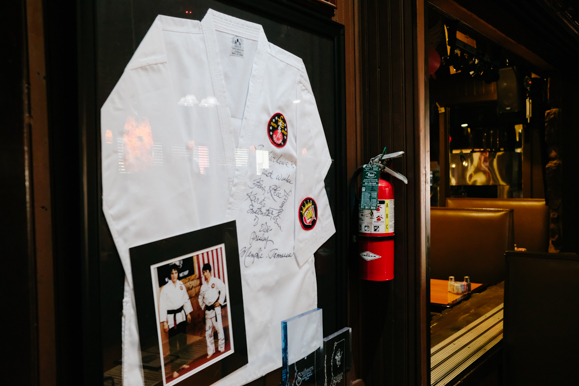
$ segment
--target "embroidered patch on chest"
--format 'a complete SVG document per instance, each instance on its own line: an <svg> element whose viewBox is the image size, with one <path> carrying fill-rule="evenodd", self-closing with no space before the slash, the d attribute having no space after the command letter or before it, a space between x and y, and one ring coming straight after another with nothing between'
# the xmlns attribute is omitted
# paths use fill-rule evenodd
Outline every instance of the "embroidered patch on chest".
<svg viewBox="0 0 579 386"><path fill-rule="evenodd" d="M317 222L317 205L313 198L307 197L301 203L299 209L298 217L301 225L303 229L308 231L314 228Z"/></svg>
<svg viewBox="0 0 579 386"><path fill-rule="evenodd" d="M288 129L287 122L284 116L280 113L275 113L270 119L268 125L268 136L272 144L279 148L286 146L288 135Z"/></svg>
<svg viewBox="0 0 579 386"><path fill-rule="evenodd" d="M180 290L183 290L183 286L180 286Z"/></svg>
<svg viewBox="0 0 579 386"><path fill-rule="evenodd" d="M211 288L215 288L215 284L213 283L211 286Z"/></svg>

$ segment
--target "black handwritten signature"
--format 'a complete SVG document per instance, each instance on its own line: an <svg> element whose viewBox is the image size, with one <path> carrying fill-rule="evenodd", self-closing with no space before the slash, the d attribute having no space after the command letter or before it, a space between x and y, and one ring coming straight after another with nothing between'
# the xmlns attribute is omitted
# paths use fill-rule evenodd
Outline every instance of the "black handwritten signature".
<svg viewBox="0 0 579 386"><path fill-rule="evenodd" d="M263 169L261 173L266 177L267 177L272 180L283 182L285 182L289 184L293 184L293 182L291 178L289 173L284 175L285 174L277 174L274 178L273 170Z"/></svg>
<svg viewBox="0 0 579 386"><path fill-rule="evenodd" d="M274 201L275 202L277 202L276 198L281 199L283 194L281 191L281 188L277 185L272 185L269 187L269 191L270 195Z"/></svg>
<svg viewBox="0 0 579 386"><path fill-rule="evenodd" d="M250 200L251 204L249 205L256 205L263 206L266 204L265 199L265 198L260 199L255 192L249 192L251 193L247 193L247 199Z"/></svg>
<svg viewBox="0 0 579 386"><path fill-rule="evenodd" d="M259 231L263 233L268 233L272 231L273 229L266 222L262 224Z"/></svg>
<svg viewBox="0 0 579 386"><path fill-rule="evenodd" d="M267 217L271 219L282 231L282 228L279 222L284 209L268 208L260 207L256 207L251 203L249 209L247 212L248 214L252 214L255 216L254 220L254 227L259 223L255 220L260 218L257 216Z"/></svg>
<svg viewBox="0 0 579 386"><path fill-rule="evenodd" d="M280 155L276 158L273 153L274 152L270 152L269 157L269 161L272 163L282 166L294 169L296 168L296 165L290 161L289 161L282 159L283 155Z"/></svg>
<svg viewBox="0 0 579 386"><path fill-rule="evenodd" d="M264 185L263 179L261 178L257 178L253 180L253 185L249 187L252 188L256 188L260 190L265 194L266 192L266 188Z"/></svg>
<svg viewBox="0 0 579 386"><path fill-rule="evenodd" d="M279 206L280 209L284 209L283 208L287 202L289 198L289 196L292 192L291 190L288 192L284 190L284 195L283 193L282 201Z"/></svg>
<svg viewBox="0 0 579 386"><path fill-rule="evenodd" d="M280 253L276 247L275 249L273 249L269 252L268 257L270 259L280 259L293 257L293 252L285 253Z"/></svg>
<svg viewBox="0 0 579 386"><path fill-rule="evenodd" d="M282 181L289 183L289 184L293 184L293 181L291 179L289 174L285 176L283 175L277 175L275 180Z"/></svg>
<svg viewBox="0 0 579 386"><path fill-rule="evenodd" d="M254 231L253 231L250 236L249 243L250 247L252 246L254 241L257 242L262 242L264 243L263 248L266 249L268 248L270 242L273 246L275 244L274 241L269 239L269 235L265 235L259 234Z"/></svg>
<svg viewBox="0 0 579 386"><path fill-rule="evenodd" d="M262 248L260 248L256 251L252 251L251 249L247 247L243 247L241 251L240 252L240 258L242 258L245 267L248 268L254 264L257 258L258 259L263 259L264 257L263 253L262 252Z"/></svg>

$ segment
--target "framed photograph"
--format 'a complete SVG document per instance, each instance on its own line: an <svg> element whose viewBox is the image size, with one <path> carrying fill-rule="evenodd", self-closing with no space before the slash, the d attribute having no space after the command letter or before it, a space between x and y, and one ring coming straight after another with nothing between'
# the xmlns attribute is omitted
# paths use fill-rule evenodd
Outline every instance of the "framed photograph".
<svg viewBox="0 0 579 386"><path fill-rule="evenodd" d="M156 385L170 386L180 384L210 385L247 363L247 352L241 283L235 225L234 221L129 249L133 273L144 378Z"/></svg>
<svg viewBox="0 0 579 386"><path fill-rule="evenodd" d="M67 63L78 63L79 95L68 99L54 108L66 116L70 115L70 106L74 106L83 124L78 128L82 142L79 153L86 162L80 186L86 187L80 207L84 208L82 229L78 229L78 221L60 221L61 233L80 234L74 243L62 243L64 249L69 249L75 257L82 248L82 273L78 276L76 264L61 264L68 277L77 277L78 286L83 288L82 296L75 291L63 290L60 297L72 303L83 301L83 330L76 321L78 310L60 310L69 315L59 327L64 333L78 327L83 341L82 354L75 360L87 370L83 372L83 384L92 385L105 378L108 384L118 384L142 377L132 356L138 352L123 350L122 337L134 330L132 313L123 317L123 304L130 302L125 287L126 278L119 252L125 257L129 254L128 249L142 243L128 243L119 248L116 244L102 209L102 148L110 145L110 138L101 136L101 109L154 20L159 14L172 17L202 20L209 8L262 25L269 42L301 58L305 64L333 162L324 181L337 232L315 255L317 286L317 304L330 317L323 319L324 331L335 331L347 324L347 286L343 285L348 280L348 212L337 210L348 205L348 192L338 187L347 186L346 127L344 56L344 27L325 16L312 12L293 2L264 0L234 0L230 1L196 0L189 2L171 0L153 3L140 0L133 2L100 2L84 0L76 13L84 43L79 49L68 52ZM139 283L140 278L135 278L134 288L142 288L147 299L143 300L135 293L138 304L138 319L143 319L143 312L150 307L148 345L140 343L147 386L155 384L149 379L162 380L154 300L151 283ZM234 354L186 379L184 385L235 359L239 352L237 323L245 319L233 316ZM142 270L136 276L151 278L150 265L146 266L140 256L133 264L131 271L136 272L142 264ZM68 161L65 150L59 156L65 175L78 173L76 166ZM162 150L167 162L174 149L166 142L154 150L157 157ZM164 257L166 260L211 247L203 245ZM235 295L232 284L231 265L227 259L230 297ZM78 351L77 344L70 343L70 352ZM232 312L234 307L230 298L227 308ZM143 335L144 327L138 324L139 333ZM61 178L65 187L70 178ZM64 77L72 71L61 71ZM62 36L70 36L64 29ZM121 196L128 199L128 191ZM186 231L171 233L176 236ZM113 146L120 145L113 139ZM132 172L127 178L136 177ZM155 346L157 353L151 352Z"/></svg>

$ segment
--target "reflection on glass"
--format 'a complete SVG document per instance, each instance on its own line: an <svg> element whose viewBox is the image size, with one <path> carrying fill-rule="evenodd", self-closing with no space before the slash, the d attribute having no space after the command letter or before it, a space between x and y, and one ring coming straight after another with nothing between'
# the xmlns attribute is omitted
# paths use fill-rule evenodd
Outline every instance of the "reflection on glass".
<svg viewBox="0 0 579 386"><path fill-rule="evenodd" d="M465 185L497 185L520 186L522 182L521 164L522 160L520 153L510 152L491 152L487 151L463 153L462 150L460 152L451 154L450 159L451 164L450 181L450 186Z"/></svg>
<svg viewBox="0 0 579 386"><path fill-rule="evenodd" d="M194 106L194 105L199 103L196 97L192 94L187 94L187 95L183 97L179 100L178 105L185 106Z"/></svg>
<svg viewBox="0 0 579 386"><path fill-rule="evenodd" d="M201 107L209 107L218 106L219 104L217 100L214 96L209 96L207 97L202 99L201 103L198 105Z"/></svg>
<svg viewBox="0 0 579 386"><path fill-rule="evenodd" d="M123 141L125 141L121 138L120 137L117 141L117 145L118 165L118 171L123 174L127 172L125 168L124 153Z"/></svg>
<svg viewBox="0 0 579 386"><path fill-rule="evenodd" d="M171 157L173 164L177 163L181 161L185 161L191 153L189 147L185 147L181 145L179 146L172 146L171 149Z"/></svg>
<svg viewBox="0 0 579 386"><path fill-rule="evenodd" d="M236 167L243 166L247 166L248 162L248 149L238 148L235 151L235 161Z"/></svg>
<svg viewBox="0 0 579 386"><path fill-rule="evenodd" d="M204 175L204 170L209 167L209 152L208 147L204 146L196 146L193 150L193 155L194 159L197 163L199 165L200 173Z"/></svg>
<svg viewBox="0 0 579 386"><path fill-rule="evenodd" d="M151 128L148 118L144 117L137 117L129 116L126 121L124 129L123 138L124 169L128 172L132 172L145 171L153 165L154 161L154 145ZM161 163L162 161L162 151L161 153Z"/></svg>
<svg viewBox="0 0 579 386"><path fill-rule="evenodd" d="M111 131L112 130L106 130L105 135L105 140L107 144L112 144L113 142L113 135Z"/></svg>
<svg viewBox="0 0 579 386"><path fill-rule="evenodd" d="M261 175L262 170L265 169L269 169L269 152L266 150L257 150L255 151L256 161L256 173L257 175Z"/></svg>
<svg viewBox="0 0 579 386"><path fill-rule="evenodd" d="M153 164L156 165L162 165L163 163L163 149L162 144L158 143L154 143L153 160Z"/></svg>

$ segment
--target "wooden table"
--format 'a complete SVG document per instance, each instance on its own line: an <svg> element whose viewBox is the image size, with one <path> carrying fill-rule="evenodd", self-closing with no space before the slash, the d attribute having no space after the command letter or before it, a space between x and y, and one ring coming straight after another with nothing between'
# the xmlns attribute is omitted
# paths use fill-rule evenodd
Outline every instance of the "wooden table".
<svg viewBox="0 0 579 386"><path fill-rule="evenodd" d="M448 307L458 303L469 295L476 289L483 285L480 283L471 283L471 292L460 294L455 294L448 292L448 280L430 279L430 300L431 304L433 304Z"/></svg>

